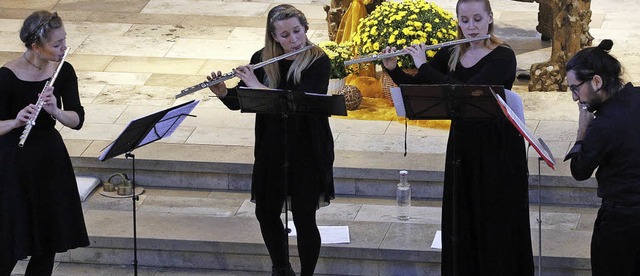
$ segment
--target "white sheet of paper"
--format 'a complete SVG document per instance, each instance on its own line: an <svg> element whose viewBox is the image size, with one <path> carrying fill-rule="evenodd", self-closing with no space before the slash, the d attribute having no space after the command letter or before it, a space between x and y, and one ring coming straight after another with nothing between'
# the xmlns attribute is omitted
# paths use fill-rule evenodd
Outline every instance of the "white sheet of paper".
<svg viewBox="0 0 640 276"><path fill-rule="evenodd" d="M406 115L405 107L403 101L403 100L400 87L392 87L394 88L390 88L390 91L392 98L393 103L396 110L397 116L401 117L405 117Z"/></svg>
<svg viewBox="0 0 640 276"><path fill-rule="evenodd" d="M555 161L553 156L549 149L544 143L541 138L536 137L534 134L529 131L525 124L521 121L519 116L514 112L500 96L494 94L494 96L498 102L503 112L515 125L515 126L528 142L533 145L534 148L550 167L555 170L554 165L555 165Z"/></svg>
<svg viewBox="0 0 640 276"><path fill-rule="evenodd" d="M437 231L436 231L431 247L433 249L442 249L441 231L439 230Z"/></svg>
<svg viewBox="0 0 640 276"><path fill-rule="evenodd" d="M318 226L319 231L321 236L321 244L346 244L350 243L349 229L348 226ZM291 232L289 233L289 237L293 237L297 236L297 232L295 226L291 220L287 224Z"/></svg>

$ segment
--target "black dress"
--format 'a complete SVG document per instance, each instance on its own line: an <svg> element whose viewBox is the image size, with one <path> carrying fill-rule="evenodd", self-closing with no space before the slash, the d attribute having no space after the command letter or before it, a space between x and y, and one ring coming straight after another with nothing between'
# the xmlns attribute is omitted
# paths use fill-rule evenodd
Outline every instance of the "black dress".
<svg viewBox="0 0 640 276"><path fill-rule="evenodd" d="M333 138L327 116L290 115L286 120L287 145L284 144L285 132L284 118L280 115L268 114L256 114L255 127L255 142L254 155L255 159L253 168L251 192L252 202L259 198L264 202L273 202L282 198L284 178L283 169L285 152L288 152L288 194L292 202L292 211L296 208L316 208L327 205L334 199L333 165L334 159L334 147ZM287 80L286 76L282 76L277 88L281 89L326 94L330 70L330 59L324 54L302 72L301 83L294 85L293 80ZM228 95L220 100L231 109L236 110L240 108L237 96L237 88L228 89ZM287 60L280 60L278 64L280 72L287 72L291 66L293 61ZM257 51L251 58L251 64L255 64L261 61L261 51ZM264 80L265 72L261 67L253 71L259 80ZM246 86L241 81L237 87Z"/></svg>
<svg viewBox="0 0 640 276"><path fill-rule="evenodd" d="M528 186L528 170L524 139L506 118L483 121L467 120L452 120L446 156L443 203L442 232L442 275L453 275L454 263L456 275L534 275L529 219ZM430 62L421 66L414 77L406 74L397 68L388 72L395 83L454 84L501 85L510 90L515 79L516 62L514 53L510 48L501 46L495 49L470 68L465 68L459 62L454 72L448 69L450 47L441 49ZM455 195L456 206L454 206L452 189L455 178L458 182ZM456 222L456 234L453 233L454 217ZM450 239L455 236L455 245ZM459 166L454 165L457 159Z"/></svg>
<svg viewBox="0 0 640 276"><path fill-rule="evenodd" d="M0 137L0 262L11 262L35 255L63 252L78 247L88 246L89 242L83 217L83 213L71 160L59 132L55 129L56 121L42 109L23 147L19 147L18 142L24 128L17 128ZM46 81L33 82L20 80L10 69L3 66L0 70L0 120L13 120L19 111L30 103L36 103L38 95L42 90ZM63 105L65 110L73 110L80 116L80 123L75 129L80 129L84 120L84 111L79 99L77 81L77 77L73 68L69 63L64 63L54 85L54 92L59 106Z"/></svg>

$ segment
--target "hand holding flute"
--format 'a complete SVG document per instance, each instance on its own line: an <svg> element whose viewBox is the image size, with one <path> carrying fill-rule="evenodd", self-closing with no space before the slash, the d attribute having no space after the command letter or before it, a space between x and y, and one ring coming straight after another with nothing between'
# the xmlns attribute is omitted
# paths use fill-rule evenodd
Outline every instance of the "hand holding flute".
<svg viewBox="0 0 640 276"><path fill-rule="evenodd" d="M403 49L402 52L411 56L414 62L416 68L418 68L422 65L427 62L426 49L425 44L416 44ZM394 70L397 66L398 57L399 56L395 55L390 57L382 59L382 63L384 67L388 70ZM380 52L383 54L397 52L395 47L387 47Z"/></svg>
<svg viewBox="0 0 640 276"><path fill-rule="evenodd" d="M36 108L35 104L29 104L18 112L14 121L14 123L11 128L12 129L22 127L26 125L30 120L30 119L35 112Z"/></svg>
<svg viewBox="0 0 640 276"><path fill-rule="evenodd" d="M62 67L69 52L70 48L67 47L58 65L55 70L51 79L46 82L42 90L36 103L35 103L33 112L30 112L29 120L26 122L25 127L20 137L19 144L18 142L19 147L23 147L30 132L32 128L35 124L40 111L44 108L46 112L55 117L58 113L57 100L53 94L53 85Z"/></svg>
<svg viewBox="0 0 640 276"><path fill-rule="evenodd" d="M218 98L223 98L227 95L228 91L225 83L223 82L224 81L217 83L208 87L210 91L214 93ZM210 76L207 76L207 82L211 82L216 79L223 77L221 71L216 71L218 72L212 71Z"/></svg>
<svg viewBox="0 0 640 276"><path fill-rule="evenodd" d="M382 65L388 70L392 70L396 68L398 59L396 55L391 57L385 58L382 59ZM395 47L390 47L388 46L382 50L380 54L386 54L394 52L398 52Z"/></svg>
<svg viewBox="0 0 640 276"><path fill-rule="evenodd" d="M42 108L49 114L53 117L57 117L59 108L57 106L57 100L54 94L53 95L54 87L55 86L50 86L46 88L45 88L43 92L42 91L43 104Z"/></svg>
<svg viewBox="0 0 640 276"><path fill-rule="evenodd" d="M308 50L315 46L313 45L308 45L299 49L273 58L254 64L238 67L231 72L224 74L214 71L207 78L209 81L198 84L184 89L174 97L178 98L195 92L206 87L216 86L218 87L210 90L219 97L223 97L226 96L226 86L219 86L220 83L225 81L234 77L239 77L244 81L247 86L259 88L266 88L257 79L253 73L254 70L286 58L291 57Z"/></svg>
<svg viewBox="0 0 640 276"><path fill-rule="evenodd" d="M39 96L42 100L42 108L49 114L54 117L58 114L57 101L56 97L53 93L54 88L55 87L51 86L44 89ZM16 117L17 124L16 127L21 127L27 124L34 116L38 108L35 104L30 104L26 106L26 107L19 111Z"/></svg>
<svg viewBox="0 0 640 276"><path fill-rule="evenodd" d="M266 86L259 82L253 71L253 65L249 64L251 65L240 66L232 70L232 74L237 77L241 79L247 87L261 88L265 88ZM208 87L216 96L220 98L224 98L227 94L227 88L225 82L219 82ZM210 82L225 76L219 71L213 71L210 76L207 76L207 80Z"/></svg>
<svg viewBox="0 0 640 276"><path fill-rule="evenodd" d="M451 46L459 44L480 41L491 38L489 34L450 41L433 45L428 45L422 44L414 45L398 51L392 51L396 48L386 48L379 54L375 54L350 60L344 62L345 66L364 62L368 62L387 59L387 65L389 65L388 69L393 69L396 65L392 64L394 59L389 59L391 58L407 54L411 54L414 59L418 57L416 68L426 62L426 51L438 49L447 46Z"/></svg>

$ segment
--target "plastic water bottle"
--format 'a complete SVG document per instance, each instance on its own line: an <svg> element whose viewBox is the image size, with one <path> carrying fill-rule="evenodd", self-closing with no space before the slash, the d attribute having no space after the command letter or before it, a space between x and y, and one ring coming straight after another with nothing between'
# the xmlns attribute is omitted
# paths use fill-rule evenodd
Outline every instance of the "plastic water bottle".
<svg viewBox="0 0 640 276"><path fill-rule="evenodd" d="M400 176L400 181L397 185L397 219L405 221L410 219L409 211L411 204L411 189L410 185L408 181L408 172L404 170L399 172Z"/></svg>

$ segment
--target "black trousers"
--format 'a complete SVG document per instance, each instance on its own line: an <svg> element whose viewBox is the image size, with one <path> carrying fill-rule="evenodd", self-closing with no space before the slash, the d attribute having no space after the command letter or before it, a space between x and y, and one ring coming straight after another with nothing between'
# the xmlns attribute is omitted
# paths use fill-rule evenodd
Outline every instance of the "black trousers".
<svg viewBox="0 0 640 276"><path fill-rule="evenodd" d="M321 244L321 237L316 222L316 208L305 206L310 204L302 204L293 197L291 201L292 207L293 220L297 233L297 240L302 276L309 276L313 275L319 255ZM256 199L256 207L255 211L260 227L263 238L270 255L274 268L285 268L289 265L287 257L286 239L288 238L288 233L286 233L283 222L280 218L284 201L278 202L271 200L262 200Z"/></svg>
<svg viewBox="0 0 640 276"><path fill-rule="evenodd" d="M607 276L611 275L622 276L640 276L640 206L632 207L627 207L607 202L603 202L595 221L591 244L591 257L592 275L597 276Z"/></svg>

